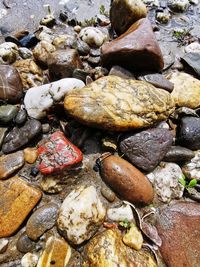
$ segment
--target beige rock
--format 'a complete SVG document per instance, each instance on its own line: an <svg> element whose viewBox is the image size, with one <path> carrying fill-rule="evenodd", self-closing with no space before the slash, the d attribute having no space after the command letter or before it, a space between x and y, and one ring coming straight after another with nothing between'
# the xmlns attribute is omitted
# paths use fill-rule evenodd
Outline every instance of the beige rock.
<svg viewBox="0 0 200 267"><path fill-rule="evenodd" d="M124 236L123 238L123 242L128 246L136 250L140 250L142 247L143 241L143 237L141 233L138 228L137 228L135 224L131 224L131 228L128 231Z"/></svg>
<svg viewBox="0 0 200 267"><path fill-rule="evenodd" d="M36 254L30 253L26 253L22 258L21 263L21 267L36 267L38 260L38 256Z"/></svg>
<svg viewBox="0 0 200 267"><path fill-rule="evenodd" d="M46 41L42 41L40 42L36 45L36 46L33 51L33 55L36 60L37 61L42 64L47 65L47 60L49 56L49 54L55 51L55 46L54 46L50 43Z"/></svg>
<svg viewBox="0 0 200 267"><path fill-rule="evenodd" d="M37 160L38 154L37 148L28 148L24 149L24 157L26 162L32 164Z"/></svg>
<svg viewBox="0 0 200 267"><path fill-rule="evenodd" d="M18 49L17 45L11 42L7 42L0 44L0 64L10 64L14 63L17 58L18 54Z"/></svg>

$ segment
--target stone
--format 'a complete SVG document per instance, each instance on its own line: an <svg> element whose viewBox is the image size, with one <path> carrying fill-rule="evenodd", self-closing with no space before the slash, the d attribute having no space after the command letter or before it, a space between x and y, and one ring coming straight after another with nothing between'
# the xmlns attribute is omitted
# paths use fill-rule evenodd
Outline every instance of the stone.
<svg viewBox="0 0 200 267"><path fill-rule="evenodd" d="M199 68L200 62L200 52L196 53L188 53L182 57L182 60L188 64L186 65L188 65L195 71L198 76L200 76L200 66Z"/></svg>
<svg viewBox="0 0 200 267"><path fill-rule="evenodd" d="M54 16L52 15L54 14L49 14L47 15L43 18L40 20L40 24L46 26L50 28L54 26L56 24L56 20Z"/></svg>
<svg viewBox="0 0 200 267"><path fill-rule="evenodd" d="M77 89L72 92L67 93L64 102L64 107L68 114L69 114L77 120L82 123L90 126L107 130L120 131L124 131L149 126L155 123L166 119L173 112L174 104L169 93L164 90L158 89L148 83L141 81L137 81L129 79L125 79L115 76L107 76L101 78L85 87L81 89Z"/></svg>
<svg viewBox="0 0 200 267"><path fill-rule="evenodd" d="M125 135L121 137L120 148L121 152L125 155L132 164L148 172L154 170L157 165L161 162L167 152L170 148L173 142L173 136L171 132L167 129L157 128L153 128L136 133L130 133Z"/></svg>
<svg viewBox="0 0 200 267"><path fill-rule="evenodd" d="M36 247L36 242L32 241L27 235L25 231L18 239L16 245L18 251L22 253L25 253L33 251Z"/></svg>
<svg viewBox="0 0 200 267"><path fill-rule="evenodd" d="M66 138L63 132L59 131L57 131L52 134L43 144L39 146L38 151L38 156L40 161L39 168L40 172L43 174L49 174L56 173L60 172L68 167L75 165L81 162L83 158L82 153L81 151Z"/></svg>
<svg viewBox="0 0 200 267"><path fill-rule="evenodd" d="M116 197L114 192L108 187L106 185L102 185L101 188L101 192L102 196L104 196L109 202L113 202L114 201Z"/></svg>
<svg viewBox="0 0 200 267"><path fill-rule="evenodd" d="M0 238L10 236L16 232L28 215L36 205L41 198L41 194L40 190L33 187L28 184L22 179L17 177L14 177L4 181L0 181L0 219L1 217L0 224Z"/></svg>
<svg viewBox="0 0 200 267"><path fill-rule="evenodd" d="M187 0L168 0L168 5L170 8L171 9L176 12L182 12L186 11L189 6L189 1Z"/></svg>
<svg viewBox="0 0 200 267"><path fill-rule="evenodd" d="M42 124L42 132L46 134L46 133L50 133L48 132L52 129L51 128L50 124L46 123L44 124Z"/></svg>
<svg viewBox="0 0 200 267"><path fill-rule="evenodd" d="M200 226L199 222L200 218L200 208L199 203L183 202L177 202L160 210L156 225L159 235L162 240L162 245L160 249L163 258L167 266L172 267L176 266L177 267L187 266L188 267L199 267L200 251Z"/></svg>
<svg viewBox="0 0 200 267"><path fill-rule="evenodd" d="M101 58L100 60L100 57L89 57L87 61L88 61L88 63L92 66L98 66L100 62Z"/></svg>
<svg viewBox="0 0 200 267"><path fill-rule="evenodd" d="M49 237L46 243L45 249L44 249L42 254L39 259L37 266L38 267L46 267L51 265L55 267L63 267L67 266L70 259L71 258L72 250L68 243L64 240L63 239L52 236L50 237Z"/></svg>
<svg viewBox="0 0 200 267"><path fill-rule="evenodd" d="M163 159L163 161L172 162L179 162L188 161L192 159L195 155L193 151L184 147L178 146L172 146L166 154Z"/></svg>
<svg viewBox="0 0 200 267"><path fill-rule="evenodd" d="M42 127L40 122L34 119L30 119L32 120L27 121L25 125L23 127L19 128L17 127L13 128L5 138L2 147L2 151L7 154L17 150L27 144L40 134Z"/></svg>
<svg viewBox="0 0 200 267"><path fill-rule="evenodd" d="M45 66L47 66L47 61L51 53L56 51L55 45L54 47L51 43L50 43L46 41L42 40L44 41L41 41L37 44L33 50L33 55L36 61Z"/></svg>
<svg viewBox="0 0 200 267"><path fill-rule="evenodd" d="M90 53L90 49L89 45L80 39L77 40L72 44L72 48L77 49L78 53L82 56L86 56Z"/></svg>
<svg viewBox="0 0 200 267"><path fill-rule="evenodd" d="M54 39L53 40L52 44L57 48L55 49L65 49L70 47L73 46L73 45L76 40L75 36L74 36L67 34L62 34L60 35L56 35Z"/></svg>
<svg viewBox="0 0 200 267"><path fill-rule="evenodd" d="M14 67L7 65L0 65L0 99L3 100L7 101L10 103L19 103L22 96L23 89L22 82L20 76L18 72Z"/></svg>
<svg viewBox="0 0 200 267"><path fill-rule="evenodd" d="M103 26L108 26L110 24L110 20L107 16L102 14L98 14L97 17L97 22L98 22L100 26L105 27Z"/></svg>
<svg viewBox="0 0 200 267"><path fill-rule="evenodd" d="M192 43L191 43L184 48L185 52L188 53L200 53L200 43L196 41Z"/></svg>
<svg viewBox="0 0 200 267"><path fill-rule="evenodd" d="M3 141L7 133L8 129L9 128L4 127L0 127L0 148L1 148Z"/></svg>
<svg viewBox="0 0 200 267"><path fill-rule="evenodd" d="M190 3L196 5L198 5L199 1L200 0L189 0Z"/></svg>
<svg viewBox="0 0 200 267"><path fill-rule="evenodd" d="M131 248L132 248L136 250L140 250L142 248L143 242L143 237L141 231L140 232L136 225L132 223L130 228L123 237L123 240L124 244L125 244Z"/></svg>
<svg viewBox="0 0 200 267"><path fill-rule="evenodd" d="M153 185L155 192L157 195L159 200L160 200L167 203L174 199L179 199L183 196L184 188L179 182L179 179L183 178L183 174L181 169L178 164L172 163L164 163L164 162L159 166L151 173L147 175L148 179L150 180Z"/></svg>
<svg viewBox="0 0 200 267"><path fill-rule="evenodd" d="M13 105L4 105L0 106L0 122L3 123L8 123L12 121L16 116L19 110L17 106Z"/></svg>
<svg viewBox="0 0 200 267"><path fill-rule="evenodd" d="M192 76L186 73L180 72L176 72L171 75L170 80L174 85L174 89L171 95L174 100L176 105L180 107L186 107L194 109L200 106L200 81Z"/></svg>
<svg viewBox="0 0 200 267"><path fill-rule="evenodd" d="M113 0L111 4L110 14L110 18L113 29L115 30L118 35L120 35L127 31L132 24L142 18L146 17L147 15L147 9L145 5L142 0Z"/></svg>
<svg viewBox="0 0 200 267"><path fill-rule="evenodd" d="M101 176L106 183L112 188L114 192L118 193L123 199L129 201L133 203L144 204L146 205L151 203L153 199L153 189L150 183L146 177L137 169L127 161L119 157L111 155L102 160L100 167L101 166L100 172Z"/></svg>
<svg viewBox="0 0 200 267"><path fill-rule="evenodd" d="M116 222L123 222L124 220L128 220L130 222L134 221L133 212L131 206L127 204L124 204L119 207L113 208L109 208L107 211L107 216L109 220Z"/></svg>
<svg viewBox="0 0 200 267"><path fill-rule="evenodd" d="M21 36L20 38L18 37L20 45L20 46L24 47L31 48L37 45L38 41L39 41L34 33L29 33L25 34L22 38Z"/></svg>
<svg viewBox="0 0 200 267"><path fill-rule="evenodd" d="M38 260L38 256L35 254L31 253L27 253L22 257L21 262L21 267L36 267L37 265Z"/></svg>
<svg viewBox="0 0 200 267"><path fill-rule="evenodd" d="M0 179L5 179L9 177L12 174L21 168L24 164L24 156L22 151L18 151L18 152L7 155L4 155L0 157Z"/></svg>
<svg viewBox="0 0 200 267"><path fill-rule="evenodd" d="M87 187L83 186L79 186L70 193L65 199L61 206L57 223L59 230L65 238L75 245L78 245L91 238L103 222L105 215L106 211L102 204L100 199L97 194L96 189L92 186Z"/></svg>
<svg viewBox="0 0 200 267"><path fill-rule="evenodd" d="M20 47L18 51L19 51L19 54L22 59L28 59L33 57L33 55L32 51L25 47Z"/></svg>
<svg viewBox="0 0 200 267"><path fill-rule="evenodd" d="M53 80L57 80L65 78L69 78L72 77L73 73L73 71L77 68L81 69L84 67L83 66L77 51L74 49L68 49L70 48L63 50L58 50L50 54L47 61L48 66L50 75L52 79Z"/></svg>
<svg viewBox="0 0 200 267"><path fill-rule="evenodd" d="M1 237L0 244L0 254L4 253L7 249L8 247L9 242L8 239L2 238Z"/></svg>
<svg viewBox="0 0 200 267"><path fill-rule="evenodd" d="M200 118L196 117L191 117L187 116L189 117L183 117L181 120L179 128L177 131L177 143L192 150L196 150L200 149Z"/></svg>
<svg viewBox="0 0 200 267"><path fill-rule="evenodd" d="M116 65L117 66L113 66L110 71L109 74L110 75L112 75L120 77L124 79L134 79L135 81L135 77L133 73L127 70L120 66Z"/></svg>
<svg viewBox="0 0 200 267"><path fill-rule="evenodd" d="M101 140L102 144L102 148L103 150L109 152L107 151L113 152L117 151L117 140L114 138L108 137L106 137Z"/></svg>
<svg viewBox="0 0 200 267"><path fill-rule="evenodd" d="M27 163L31 164L35 163L36 159L37 161L38 153L37 148L27 147L29 148L24 149L24 158Z"/></svg>
<svg viewBox="0 0 200 267"><path fill-rule="evenodd" d="M79 35L81 39L91 47L99 47L109 38L107 34L104 33L99 29L95 27L87 27L82 29Z"/></svg>
<svg viewBox="0 0 200 267"><path fill-rule="evenodd" d="M21 125L25 123L27 119L27 111L25 109L21 109L23 110L20 110L15 118L15 120L16 124Z"/></svg>
<svg viewBox="0 0 200 267"><path fill-rule="evenodd" d="M43 178L40 185L43 191L50 194L56 194L62 191L62 187L60 183L60 179L53 176L47 176Z"/></svg>
<svg viewBox="0 0 200 267"><path fill-rule="evenodd" d="M156 39L154 35L150 21L147 19L140 19L131 26L124 34L112 41L104 44L101 49L102 55L101 53L102 65L104 66L111 67L114 65L119 65L123 67L131 70L140 71L157 71L162 70L164 66L163 57L160 49Z"/></svg>
<svg viewBox="0 0 200 267"><path fill-rule="evenodd" d="M28 220L26 226L26 233L27 235L30 239L35 241L41 236L48 230L52 228L55 224L57 219L58 213L58 205L53 203L49 203L37 209L31 216Z"/></svg>
<svg viewBox="0 0 200 267"><path fill-rule="evenodd" d="M24 89L28 89L35 86L39 86L42 85L44 80L43 73L42 69L36 64L34 60L30 59L23 59L25 60L20 60L16 62L15 63L13 66L16 67L19 72L23 85Z"/></svg>
<svg viewBox="0 0 200 267"><path fill-rule="evenodd" d="M73 78L65 78L67 79L62 79L58 81L47 84L37 87L30 88L27 92L24 99L24 104L29 116L33 118L38 119L44 118L47 114L48 110L53 106L54 102L58 102L62 100L67 92L71 91L75 88L80 88L85 86L84 82L80 80Z"/></svg>
<svg viewBox="0 0 200 267"><path fill-rule="evenodd" d="M156 20L161 23L163 24L167 24L169 21L171 17L169 12L167 11L163 12L157 12L156 15Z"/></svg>
<svg viewBox="0 0 200 267"><path fill-rule="evenodd" d="M187 162L182 166L182 170L184 174L187 178L191 180L192 179L197 179L195 180L200 181L200 150L198 150L194 152L194 156L191 160Z"/></svg>
<svg viewBox="0 0 200 267"><path fill-rule="evenodd" d="M4 64L8 65L14 63L16 61L18 54L18 49L17 45L12 42L6 42L1 44L0 45L0 64Z"/></svg>
<svg viewBox="0 0 200 267"><path fill-rule="evenodd" d="M147 75L140 76L139 75L138 80L142 80L150 83L156 87L159 88L163 89L171 93L173 91L174 87L173 83L171 82L162 75L160 74L145 74Z"/></svg>

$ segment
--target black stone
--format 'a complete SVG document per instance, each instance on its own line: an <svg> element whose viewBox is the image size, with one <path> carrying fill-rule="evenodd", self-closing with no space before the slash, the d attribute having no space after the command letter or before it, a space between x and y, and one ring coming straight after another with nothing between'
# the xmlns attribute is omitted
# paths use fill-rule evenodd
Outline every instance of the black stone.
<svg viewBox="0 0 200 267"><path fill-rule="evenodd" d="M35 35L36 34L29 34L25 36L19 40L20 45L23 47L31 48L35 46L36 46L36 45L39 41Z"/></svg>
<svg viewBox="0 0 200 267"><path fill-rule="evenodd" d="M25 123L27 119L27 114L26 110L23 110L19 111L15 119L15 122L19 125L21 125Z"/></svg>
<svg viewBox="0 0 200 267"><path fill-rule="evenodd" d="M172 146L169 151L168 151L163 159L163 161L172 162L177 162L188 161L192 159L195 156L193 151L184 147L178 146Z"/></svg>

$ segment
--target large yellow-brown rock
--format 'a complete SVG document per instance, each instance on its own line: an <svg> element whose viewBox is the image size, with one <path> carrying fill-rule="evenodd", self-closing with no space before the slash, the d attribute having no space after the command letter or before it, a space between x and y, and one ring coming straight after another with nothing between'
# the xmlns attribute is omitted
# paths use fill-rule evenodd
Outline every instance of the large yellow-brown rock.
<svg viewBox="0 0 200 267"><path fill-rule="evenodd" d="M5 237L11 236L18 229L25 219L41 198L41 194L40 190L36 189L37 188L32 187L28 184L22 179L18 177L14 177L4 181L0 181L0 238Z"/></svg>
<svg viewBox="0 0 200 267"><path fill-rule="evenodd" d="M77 89L72 92L67 94L64 101L65 111L80 122L89 126L116 131L123 131L150 126L157 122L164 120L174 111L174 104L169 93L164 90L156 88L147 82L121 78L116 76L106 76L81 89Z"/></svg>

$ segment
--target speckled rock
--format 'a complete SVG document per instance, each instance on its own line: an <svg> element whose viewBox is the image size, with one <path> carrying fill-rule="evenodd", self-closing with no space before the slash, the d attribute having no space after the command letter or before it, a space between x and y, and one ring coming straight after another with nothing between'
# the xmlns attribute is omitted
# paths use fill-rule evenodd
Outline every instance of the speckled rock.
<svg viewBox="0 0 200 267"><path fill-rule="evenodd" d="M50 43L46 41L42 41L38 43L33 50L33 55L36 61L37 61L41 64L45 65L45 66L47 65L47 61L50 55L50 53L54 52L56 50L55 46L54 46Z"/></svg>
<svg viewBox="0 0 200 267"><path fill-rule="evenodd" d="M9 242L9 240L5 238L1 238L0 241L0 254L2 254L7 250Z"/></svg>
<svg viewBox="0 0 200 267"><path fill-rule="evenodd" d="M37 188L32 187L19 177L14 177L4 181L0 181L0 204L1 202L0 211L0 238L10 236L18 229L25 219L41 198L41 194L40 190L36 189Z"/></svg>
<svg viewBox="0 0 200 267"><path fill-rule="evenodd" d="M36 254L30 253L28 253L24 255L21 260L21 267L36 267L37 265L38 260L38 256Z"/></svg>
<svg viewBox="0 0 200 267"><path fill-rule="evenodd" d="M147 16L147 9L143 1L139 0L113 0L111 5L110 14L110 18L112 26L118 35L120 35L124 33L132 24L138 20Z"/></svg>
<svg viewBox="0 0 200 267"><path fill-rule="evenodd" d="M16 116L19 110L20 109L16 106L12 105L3 105L1 106L0 107L0 122L3 123L8 123L12 121Z"/></svg>
<svg viewBox="0 0 200 267"><path fill-rule="evenodd" d="M130 205L124 204L122 206L114 208L111 208L107 210L107 216L109 220L116 222L120 222L126 220L128 220L130 222L134 220L133 213L131 208Z"/></svg>
<svg viewBox="0 0 200 267"><path fill-rule="evenodd" d="M173 142L173 136L169 130L160 128L152 128L138 133L134 133L123 135L120 144L120 149L123 154L135 165L140 168L146 171L152 171L160 163L167 152L170 148Z"/></svg>
<svg viewBox="0 0 200 267"><path fill-rule="evenodd" d="M80 33L80 38L85 42L91 47L100 47L107 39L108 41L108 35L102 32L102 31L95 27L85 27L87 28L83 28Z"/></svg>
<svg viewBox="0 0 200 267"><path fill-rule="evenodd" d="M182 12L186 11L189 6L189 1L187 0L168 0L167 5L168 3L168 5L173 11L178 12Z"/></svg>
<svg viewBox="0 0 200 267"><path fill-rule="evenodd" d="M27 147L29 148L25 148L23 152L24 152L24 158L27 163L32 164L37 160L38 154L37 148Z"/></svg>
<svg viewBox="0 0 200 267"><path fill-rule="evenodd" d="M82 123L91 126L108 130L121 131L149 126L159 121L165 120L173 110L173 102L169 93L164 90L158 89L148 83L141 81L129 80L114 76L107 76L101 78L87 86L81 89L76 89L71 93L67 93L64 102L64 107L68 114L69 114Z"/></svg>
<svg viewBox="0 0 200 267"><path fill-rule="evenodd" d="M83 242L91 238L103 222L105 215L105 209L102 204L97 194L96 189L92 186L87 187L81 186L71 192L65 199L60 209L59 216L57 223L58 224L58 228L64 237L66 238L75 245L81 244Z"/></svg>
<svg viewBox="0 0 200 267"><path fill-rule="evenodd" d="M18 49L17 45L11 42L7 42L0 44L0 64L11 64L15 62L17 58L18 54Z"/></svg>
<svg viewBox="0 0 200 267"><path fill-rule="evenodd" d="M19 50L19 54L22 59L28 59L33 57L33 55L32 51L25 47L20 47Z"/></svg>
<svg viewBox="0 0 200 267"><path fill-rule="evenodd" d="M170 81L175 84L174 85L174 89L171 95L174 100L176 105L180 107L186 107L194 109L200 106L200 81L192 76L186 73L178 72L171 74Z"/></svg>
<svg viewBox="0 0 200 267"><path fill-rule="evenodd" d="M143 242L143 237L141 232L137 227L136 225L132 223L130 228L123 237L123 240L124 244L125 244L130 247L136 250L140 250L142 248Z"/></svg>
<svg viewBox="0 0 200 267"><path fill-rule="evenodd" d="M193 151L184 147L178 146L172 146L166 154L164 158L163 157L163 161L172 162L179 162L188 161L194 157L195 155Z"/></svg>
<svg viewBox="0 0 200 267"><path fill-rule="evenodd" d="M154 35L150 21L147 19L140 19L131 26L124 34L110 42L104 44L101 49L102 54L101 57L103 66L111 67L114 65L119 65L124 67L128 69L139 71L157 71L161 70L164 66L163 57L160 49L156 39Z"/></svg>
<svg viewBox="0 0 200 267"><path fill-rule="evenodd" d="M59 34L58 36L57 34L53 40L52 44L57 48L55 49L65 49L71 47L76 40L76 37L68 34Z"/></svg>
<svg viewBox="0 0 200 267"><path fill-rule="evenodd" d="M195 179L199 181L200 181L200 150L194 152L194 157L189 161L182 166L182 170L185 176L189 179Z"/></svg>

